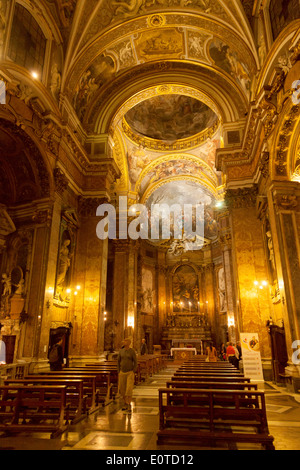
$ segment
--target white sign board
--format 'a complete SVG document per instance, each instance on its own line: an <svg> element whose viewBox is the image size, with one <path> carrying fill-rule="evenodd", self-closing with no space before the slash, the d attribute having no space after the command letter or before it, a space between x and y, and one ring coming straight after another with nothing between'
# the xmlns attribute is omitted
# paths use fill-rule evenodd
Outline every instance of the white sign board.
<svg viewBox="0 0 300 470"><path fill-rule="evenodd" d="M261 359L260 347L259 338L257 333L241 333L240 337L242 352L244 375L254 381L264 381Z"/></svg>

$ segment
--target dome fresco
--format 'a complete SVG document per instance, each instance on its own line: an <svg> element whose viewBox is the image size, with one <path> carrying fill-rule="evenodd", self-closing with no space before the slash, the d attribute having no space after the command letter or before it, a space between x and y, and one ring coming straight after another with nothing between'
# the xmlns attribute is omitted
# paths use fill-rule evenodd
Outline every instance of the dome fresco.
<svg viewBox="0 0 300 470"><path fill-rule="evenodd" d="M191 137L213 126L218 120L217 116L207 105L200 101L190 97L182 95L160 95L144 101L140 103L127 112L125 118L130 127L138 134L154 139L170 142Z"/></svg>

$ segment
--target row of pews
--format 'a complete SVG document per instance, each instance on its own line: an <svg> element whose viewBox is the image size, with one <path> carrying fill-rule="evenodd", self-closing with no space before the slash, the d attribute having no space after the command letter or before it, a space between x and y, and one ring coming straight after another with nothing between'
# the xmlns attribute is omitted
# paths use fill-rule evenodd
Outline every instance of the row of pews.
<svg viewBox="0 0 300 470"><path fill-rule="evenodd" d="M4 385L0 387L0 432L10 433L25 432L50 432L51 438L55 438L65 432L71 424L76 424L87 416L114 401L118 392L118 380L117 361L108 361L92 363L81 366L65 368L61 371L47 371L25 376L19 379L8 379L4 381ZM138 357L138 367L135 377L135 384L138 385L165 367L165 361L163 357L156 355L146 355Z"/></svg>
<svg viewBox="0 0 300 470"><path fill-rule="evenodd" d="M193 445L197 447L214 447L225 444L231 449L235 449L238 443L258 444L268 450L275 450L273 437L269 433L264 392L258 390L257 384L253 383L232 365L228 362L209 363L197 358L194 358L180 365L176 371L163 389L159 389L159 430L157 434L157 445Z"/></svg>

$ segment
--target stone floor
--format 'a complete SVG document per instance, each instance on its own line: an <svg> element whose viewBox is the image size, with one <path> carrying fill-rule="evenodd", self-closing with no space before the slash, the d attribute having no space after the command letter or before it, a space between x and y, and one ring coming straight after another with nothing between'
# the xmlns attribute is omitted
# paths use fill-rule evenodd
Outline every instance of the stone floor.
<svg viewBox="0 0 300 470"><path fill-rule="evenodd" d="M73 450L138 451L192 450L203 449L192 446L188 447L156 446L156 434L159 425L158 404L158 388L164 387L166 382L171 376L177 367L171 364L166 369L157 374L147 381L134 389L132 412L131 416L121 411L121 404L119 400L104 407L99 411L89 416L77 424L70 426L68 432L55 439L50 439L50 435L45 433L29 434L24 433L7 436L0 433L0 450L60 450L64 451ZM288 393L286 389L268 382L259 385L259 388L265 390L269 428L270 432L274 437L275 450L300 450L300 395ZM256 448L245 445L238 445L239 450L255 450ZM227 449L221 446L220 450Z"/></svg>

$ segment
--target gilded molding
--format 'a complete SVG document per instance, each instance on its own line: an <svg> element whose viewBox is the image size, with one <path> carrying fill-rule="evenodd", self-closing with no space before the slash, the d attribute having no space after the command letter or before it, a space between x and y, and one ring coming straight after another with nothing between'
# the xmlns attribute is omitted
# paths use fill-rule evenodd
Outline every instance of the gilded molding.
<svg viewBox="0 0 300 470"><path fill-rule="evenodd" d="M292 211L296 209L298 205L297 195L276 195L274 198L274 204L277 212L286 211Z"/></svg>
<svg viewBox="0 0 300 470"><path fill-rule="evenodd" d="M60 168L55 168L53 172L55 185L55 188L58 193L62 195L68 187L69 183L67 178Z"/></svg>
<svg viewBox="0 0 300 470"><path fill-rule="evenodd" d="M258 193L258 186L254 186L249 188L230 189L226 191L225 199L227 206L231 209L236 209L250 207L254 207L256 204Z"/></svg>
<svg viewBox="0 0 300 470"><path fill-rule="evenodd" d="M102 198L94 197L96 198L91 197L87 197L79 196L78 201L78 212L80 216L85 217L96 217L97 208L101 205L109 202L107 198Z"/></svg>

